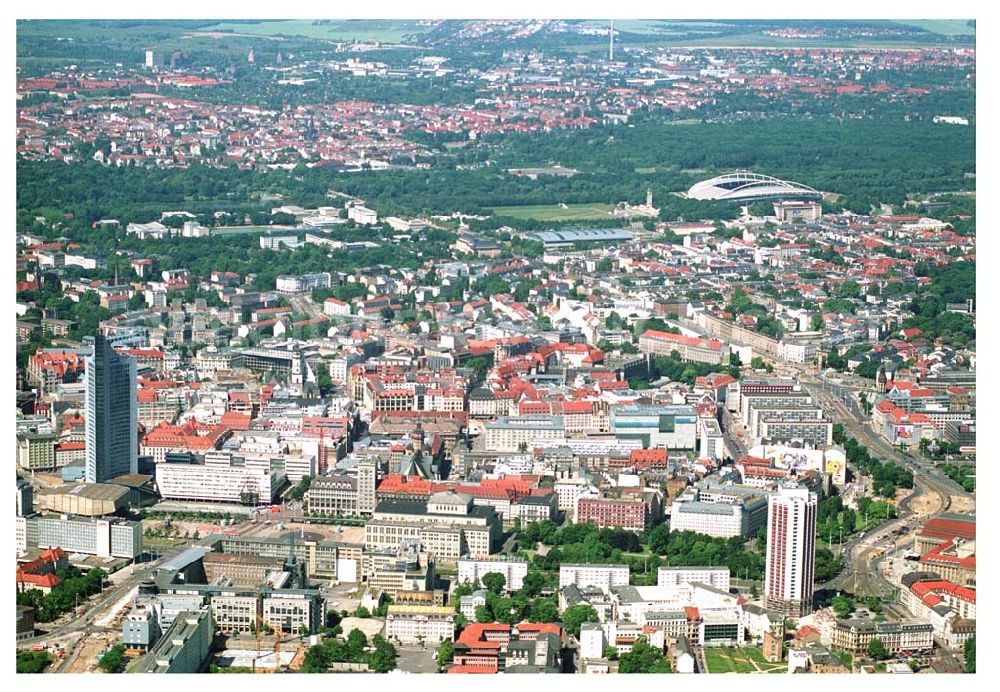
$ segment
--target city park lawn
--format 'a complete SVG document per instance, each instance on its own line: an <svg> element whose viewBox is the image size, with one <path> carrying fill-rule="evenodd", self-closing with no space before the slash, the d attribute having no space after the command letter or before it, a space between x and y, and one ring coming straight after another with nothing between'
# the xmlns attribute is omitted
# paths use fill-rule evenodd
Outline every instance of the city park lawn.
<svg viewBox="0 0 1000 692"><path fill-rule="evenodd" d="M785 670L786 666L781 663L770 663L765 660L760 649L752 647L747 647L735 649L729 647L715 648L705 647L704 653L709 673L743 673L774 672Z"/></svg>

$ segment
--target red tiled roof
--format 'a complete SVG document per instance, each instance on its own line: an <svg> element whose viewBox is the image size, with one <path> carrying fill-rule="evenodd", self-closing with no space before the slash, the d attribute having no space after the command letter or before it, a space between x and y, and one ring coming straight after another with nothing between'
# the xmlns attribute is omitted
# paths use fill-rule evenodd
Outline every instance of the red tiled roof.
<svg viewBox="0 0 1000 692"><path fill-rule="evenodd" d="M228 411L221 416L220 425L237 430L249 430L251 419L250 414L236 411Z"/></svg>
<svg viewBox="0 0 1000 692"><path fill-rule="evenodd" d="M562 408L564 414L587 413L593 413L593 403L588 401L571 401L563 403Z"/></svg>
<svg viewBox="0 0 1000 692"><path fill-rule="evenodd" d="M954 546L954 540L948 540L932 549L919 558L919 562L927 564L939 564L944 563L956 566L964 569L975 570L976 566L976 558L974 554L963 558L956 555L947 555L943 553Z"/></svg>
<svg viewBox="0 0 1000 692"><path fill-rule="evenodd" d="M713 388L717 389L736 381L737 380L727 373L722 375L710 376L710 384Z"/></svg>
<svg viewBox="0 0 1000 692"><path fill-rule="evenodd" d="M18 582L38 587L49 588L53 588L62 582L60 578L51 573L41 575L28 573L18 570L16 578Z"/></svg>
<svg viewBox="0 0 1000 692"><path fill-rule="evenodd" d="M975 522L965 521L956 519L934 518L925 523L919 535L927 537L947 540L958 537L957 538L970 540L975 539Z"/></svg>
<svg viewBox="0 0 1000 692"><path fill-rule="evenodd" d="M654 330L648 330L641 335L644 337L664 340L693 347L705 348L715 350L720 350L724 347L722 342L714 339L704 339Z"/></svg>
<svg viewBox="0 0 1000 692"><path fill-rule="evenodd" d="M487 634L499 634L501 635L509 633L511 629L511 625L500 623L470 623L463 630L456 642L456 643L476 648L494 648L499 649L502 644L498 641L487 641Z"/></svg>
<svg viewBox="0 0 1000 692"><path fill-rule="evenodd" d="M959 585L947 580L937 580L935 581L924 581L914 583L911 587L911 591L926 602L926 596L932 594L937 595L943 593L949 594L957 598L970 603L976 603L976 589Z"/></svg>
<svg viewBox="0 0 1000 692"><path fill-rule="evenodd" d="M467 665L451 666L447 671L448 674L493 674L497 673L497 669L490 667Z"/></svg>
<svg viewBox="0 0 1000 692"><path fill-rule="evenodd" d="M518 632L536 632L539 634L553 634L561 637L562 629L558 624L552 623L531 623L525 622L517 625Z"/></svg>
<svg viewBox="0 0 1000 692"><path fill-rule="evenodd" d="M667 450L663 449L633 449L630 453L629 462L637 467L637 469L643 469L651 467L665 467L667 463Z"/></svg>
<svg viewBox="0 0 1000 692"><path fill-rule="evenodd" d="M810 636L814 634L819 634L819 632L816 628L806 625L799 628L796 632L796 637L800 639Z"/></svg>

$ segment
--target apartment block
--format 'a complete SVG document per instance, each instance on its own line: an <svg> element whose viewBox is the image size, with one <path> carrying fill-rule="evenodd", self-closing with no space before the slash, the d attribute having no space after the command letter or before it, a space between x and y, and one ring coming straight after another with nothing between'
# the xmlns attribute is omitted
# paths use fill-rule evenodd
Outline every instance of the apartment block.
<svg viewBox="0 0 1000 692"><path fill-rule="evenodd" d="M573 585L579 588L596 587L606 591L616 586L627 586L629 582L629 569L627 565L570 564L562 564L560 568L559 588L561 589L568 585Z"/></svg>
<svg viewBox="0 0 1000 692"><path fill-rule="evenodd" d="M515 452L528 449L534 440L561 439L565 437L565 428L562 416L530 415L532 416L502 416L485 426L485 447L486 451L507 452Z"/></svg>
<svg viewBox="0 0 1000 692"><path fill-rule="evenodd" d="M456 611L452 607L394 605L389 606L386 617L385 628L385 636L389 639L394 639L403 644L413 644L423 642L433 646L442 641L454 639L455 619Z"/></svg>
<svg viewBox="0 0 1000 692"><path fill-rule="evenodd" d="M715 364L722 364L726 352L725 345L717 339L705 339L653 330L648 330L639 336L639 350L644 353L668 356L675 351L679 353L681 360L686 361Z"/></svg>
<svg viewBox="0 0 1000 692"><path fill-rule="evenodd" d="M684 584L702 583L722 591L728 592L730 588L730 570L726 567L704 567L662 566L658 568L657 585L664 587L674 587Z"/></svg>
<svg viewBox="0 0 1000 692"><path fill-rule="evenodd" d="M458 561L458 583L472 583L478 586L482 586L482 578L485 574L494 573L502 574L506 580L505 591L516 591L520 589L523 583L523 578L527 574L528 564L525 559L513 558L505 558L473 559L463 558Z"/></svg>

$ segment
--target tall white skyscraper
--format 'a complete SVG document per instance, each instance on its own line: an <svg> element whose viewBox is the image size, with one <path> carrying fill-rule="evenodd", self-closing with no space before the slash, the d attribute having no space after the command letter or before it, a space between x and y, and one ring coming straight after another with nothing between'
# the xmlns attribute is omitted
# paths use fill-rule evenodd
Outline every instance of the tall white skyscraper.
<svg viewBox="0 0 1000 692"><path fill-rule="evenodd" d="M103 482L114 477L137 472L137 403L136 398L137 366L134 358L117 353L101 334L92 338L94 353L85 360L85 424L86 446L85 482Z"/></svg>
<svg viewBox="0 0 1000 692"><path fill-rule="evenodd" d="M778 492L769 498L764 593L766 607L781 612L790 617L800 617L811 612L813 589L815 554L815 537L817 517L817 495L804 488L783 485L778 487Z"/></svg>

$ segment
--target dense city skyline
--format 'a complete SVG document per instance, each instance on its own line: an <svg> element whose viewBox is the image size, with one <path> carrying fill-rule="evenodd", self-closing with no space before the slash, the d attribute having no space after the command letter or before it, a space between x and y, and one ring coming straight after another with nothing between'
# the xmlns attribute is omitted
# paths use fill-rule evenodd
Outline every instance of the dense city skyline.
<svg viewBox="0 0 1000 692"><path fill-rule="evenodd" d="M22 673L353 673L492 674L943 673L976 671L976 25L974 20L577 20L83 20L18 20L16 98L16 528L17 672Z"/></svg>

